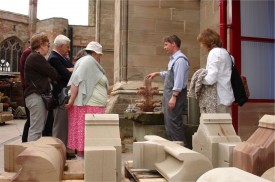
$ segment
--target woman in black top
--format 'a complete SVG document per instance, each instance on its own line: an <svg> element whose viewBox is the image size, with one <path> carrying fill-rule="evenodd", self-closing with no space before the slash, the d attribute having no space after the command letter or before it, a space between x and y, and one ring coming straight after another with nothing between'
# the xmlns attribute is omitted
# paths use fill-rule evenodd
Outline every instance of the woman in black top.
<svg viewBox="0 0 275 182"><path fill-rule="evenodd" d="M31 47L32 51L28 57L25 64L25 85L26 87L24 93L26 105L30 112L30 126L29 130L28 141L34 141L40 138L46 122L48 113L41 97L41 93L46 93L50 91L50 80L56 80L58 77L56 70L48 63L44 56L46 56L49 50L50 45L49 40L45 33L40 33L34 35L31 39Z"/></svg>

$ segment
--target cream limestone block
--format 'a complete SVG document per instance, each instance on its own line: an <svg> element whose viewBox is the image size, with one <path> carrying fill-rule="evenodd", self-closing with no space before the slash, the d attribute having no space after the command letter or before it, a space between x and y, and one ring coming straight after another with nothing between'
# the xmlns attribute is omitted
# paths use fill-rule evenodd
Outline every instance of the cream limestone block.
<svg viewBox="0 0 275 182"><path fill-rule="evenodd" d="M275 129L275 115L264 115L259 121L259 127L263 127L266 128Z"/></svg>
<svg viewBox="0 0 275 182"><path fill-rule="evenodd" d="M199 153L191 150L180 145L172 142L170 141L159 141L164 147L165 153L166 153L164 161L155 164L156 168L157 171L167 180L172 182L172 181L176 182L181 181L194 181L199 178L202 174L209 170L213 168L211 162L206 157Z"/></svg>
<svg viewBox="0 0 275 182"><path fill-rule="evenodd" d="M121 142L119 130L119 115L117 114L86 114L85 117L85 146L108 146L106 145L113 146L121 146Z"/></svg>
<svg viewBox="0 0 275 182"><path fill-rule="evenodd" d="M133 167L139 169L147 169L154 170L155 168L155 163L163 161L165 158L165 152L162 145L160 145L154 142L148 141L144 142L134 142L133 145Z"/></svg>
<svg viewBox="0 0 275 182"><path fill-rule="evenodd" d="M85 117L85 148L87 147L100 146L111 146L115 148L116 150L116 161L122 161L121 160L121 142L119 130L119 115L117 114L86 114ZM118 162L116 164L116 169L117 181L120 181L121 177L121 164L122 163Z"/></svg>
<svg viewBox="0 0 275 182"><path fill-rule="evenodd" d="M44 147L42 146L47 145L54 146L59 152L59 156L61 157L63 165L61 170L63 171L65 163L66 157L66 149L62 141L57 138L53 137L41 137L39 140L35 141L22 143L12 144L5 144L4 147L4 167L5 171L10 172L16 172L22 167L15 162L18 155L22 152L27 148L30 147L35 146L40 147L38 146Z"/></svg>
<svg viewBox="0 0 275 182"><path fill-rule="evenodd" d="M232 167L233 163L232 159L233 154L233 150L237 143L219 143L218 146L218 166L221 167Z"/></svg>
<svg viewBox="0 0 275 182"><path fill-rule="evenodd" d="M241 140L239 136L237 136L235 131L232 125L232 120L230 114L226 113L202 113L200 119L200 124L198 129L196 133L192 136L193 150L200 153L204 155L211 161L212 161L213 167L218 167L219 160L217 157L219 154L219 149L218 144L221 143L236 143L241 142Z"/></svg>
<svg viewBox="0 0 275 182"><path fill-rule="evenodd" d="M39 145L41 146L34 146L28 147L21 153L20 153L16 159L16 163L22 166L18 173L13 177L12 181L61 181L63 172L61 169L62 169L63 162L59 152L55 147L48 145L43 145L45 146Z"/></svg>
<svg viewBox="0 0 275 182"><path fill-rule="evenodd" d="M235 182L270 182L270 181L252 174L237 168L233 167L230 167L226 168L216 168L209 171L200 176L198 180L195 182L230 182L228 181Z"/></svg>
<svg viewBox="0 0 275 182"><path fill-rule="evenodd" d="M96 146L92 147L85 147L85 154L84 160L85 158L84 165L84 181L87 182L97 182L101 181L108 182L112 182L116 181L116 150L114 147L108 146ZM120 163L120 161L117 162Z"/></svg>
<svg viewBox="0 0 275 182"><path fill-rule="evenodd" d="M269 169L265 172L264 173L261 177L263 178L274 182L275 180L275 167L273 167Z"/></svg>
<svg viewBox="0 0 275 182"><path fill-rule="evenodd" d="M194 181L201 175L212 168L212 164L206 157L201 154L184 147L176 143L162 138L157 136L150 135L143 138L149 141L141 142L135 142L133 147L134 163L134 168L139 167L148 169L155 169L168 181Z"/></svg>

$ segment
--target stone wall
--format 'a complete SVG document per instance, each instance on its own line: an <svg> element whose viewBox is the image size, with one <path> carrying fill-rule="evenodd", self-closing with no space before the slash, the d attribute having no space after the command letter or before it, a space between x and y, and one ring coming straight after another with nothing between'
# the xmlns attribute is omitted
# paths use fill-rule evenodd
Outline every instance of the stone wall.
<svg viewBox="0 0 275 182"><path fill-rule="evenodd" d="M22 40L23 47L27 47L28 46L27 41L29 40L28 21L28 16L23 15L0 10L1 17L0 18L0 25L1 29L0 34L0 43L4 40L6 39L14 36L20 39L21 42Z"/></svg>
<svg viewBox="0 0 275 182"><path fill-rule="evenodd" d="M200 3L200 31L201 31L207 28L210 28L218 32L219 33L219 22L220 17L219 12L219 0L215 0L211 1L207 0L201 0ZM200 66L201 68L206 66L206 62L208 53L203 51L201 51L200 54Z"/></svg>
<svg viewBox="0 0 275 182"><path fill-rule="evenodd" d="M99 3L97 4L96 5L97 9L96 10L96 17L97 21L96 26L96 41L98 41L103 47L103 54L104 54L101 59L101 63L103 66L106 72L110 85L114 84L113 76L114 74L114 22L114 15L115 11L114 4L115 0L100 0L95 2Z"/></svg>
<svg viewBox="0 0 275 182"><path fill-rule="evenodd" d="M200 20L199 14L200 8L200 2L197 0L188 1L184 0L173 1L169 0L158 0L144 1L128 0L128 5L123 5L124 2L117 6L121 8L120 12L126 12L120 15L116 14L116 18L120 19L120 23L126 22L123 27L117 28L116 31L125 30L126 34L122 35L122 39L126 37L126 40L116 42L115 48L122 46L127 42L126 54L125 55L127 64L120 64L121 58L115 56L115 62L118 66L114 68L121 71L114 76L121 80L120 75L126 74L125 80L142 80L149 73L156 71L167 70L168 57L163 50L163 37L169 35L176 34L181 38L182 42L181 50L185 53L191 62L190 75L192 75L199 67L199 46L196 42L196 37L199 32ZM123 70L125 66L127 68Z"/></svg>
<svg viewBox="0 0 275 182"><path fill-rule="evenodd" d="M73 34L73 46L77 46L86 47L88 43L95 40L95 27L93 26L86 26L74 25L69 26L72 28Z"/></svg>

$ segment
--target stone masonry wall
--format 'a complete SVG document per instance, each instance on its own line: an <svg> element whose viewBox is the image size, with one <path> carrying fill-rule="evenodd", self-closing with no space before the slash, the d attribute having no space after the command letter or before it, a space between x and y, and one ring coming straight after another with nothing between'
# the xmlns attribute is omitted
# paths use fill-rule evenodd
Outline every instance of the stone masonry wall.
<svg viewBox="0 0 275 182"><path fill-rule="evenodd" d="M207 28L210 28L218 32L219 33L219 22L220 17L219 12L219 0L215 0L211 1L207 0L201 0L200 3L200 31L201 31ZM206 52L201 51L200 54L200 68L205 67L208 53Z"/></svg>
<svg viewBox="0 0 275 182"><path fill-rule="evenodd" d="M114 20L114 10L115 12L114 5L114 1L116 0L101 0L99 6L99 10L96 10L99 16L99 23L97 24L98 36L98 40L103 47L103 54L104 54L101 59L101 63L103 66L106 72L110 85L114 84L113 78L114 72Z"/></svg>
<svg viewBox="0 0 275 182"><path fill-rule="evenodd" d="M14 36L18 38L22 41L23 47L27 47L28 45L27 43L29 39L28 22L28 16L23 15L0 10L0 15L1 13L0 20L0 25L1 29L0 34L0 43L4 40L6 39Z"/></svg>
<svg viewBox="0 0 275 182"><path fill-rule="evenodd" d="M200 0L152 0L148 1L142 0L143 1L129 0L128 13L128 44L127 67L127 80L142 80L149 73L157 71L166 70L169 59L163 49L163 37L169 35L176 34L182 41L181 49L186 55L188 57L191 64L189 79L199 67L199 53L200 49L198 44L196 42L196 38L199 32L200 26Z"/></svg>

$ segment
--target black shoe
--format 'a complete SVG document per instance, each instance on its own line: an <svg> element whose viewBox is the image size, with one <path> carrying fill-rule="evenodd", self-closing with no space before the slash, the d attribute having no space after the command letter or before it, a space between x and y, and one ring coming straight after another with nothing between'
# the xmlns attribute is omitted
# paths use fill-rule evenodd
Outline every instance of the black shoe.
<svg viewBox="0 0 275 182"><path fill-rule="evenodd" d="M76 155L72 153L68 153L67 151L66 156L67 160L70 160L76 158Z"/></svg>

